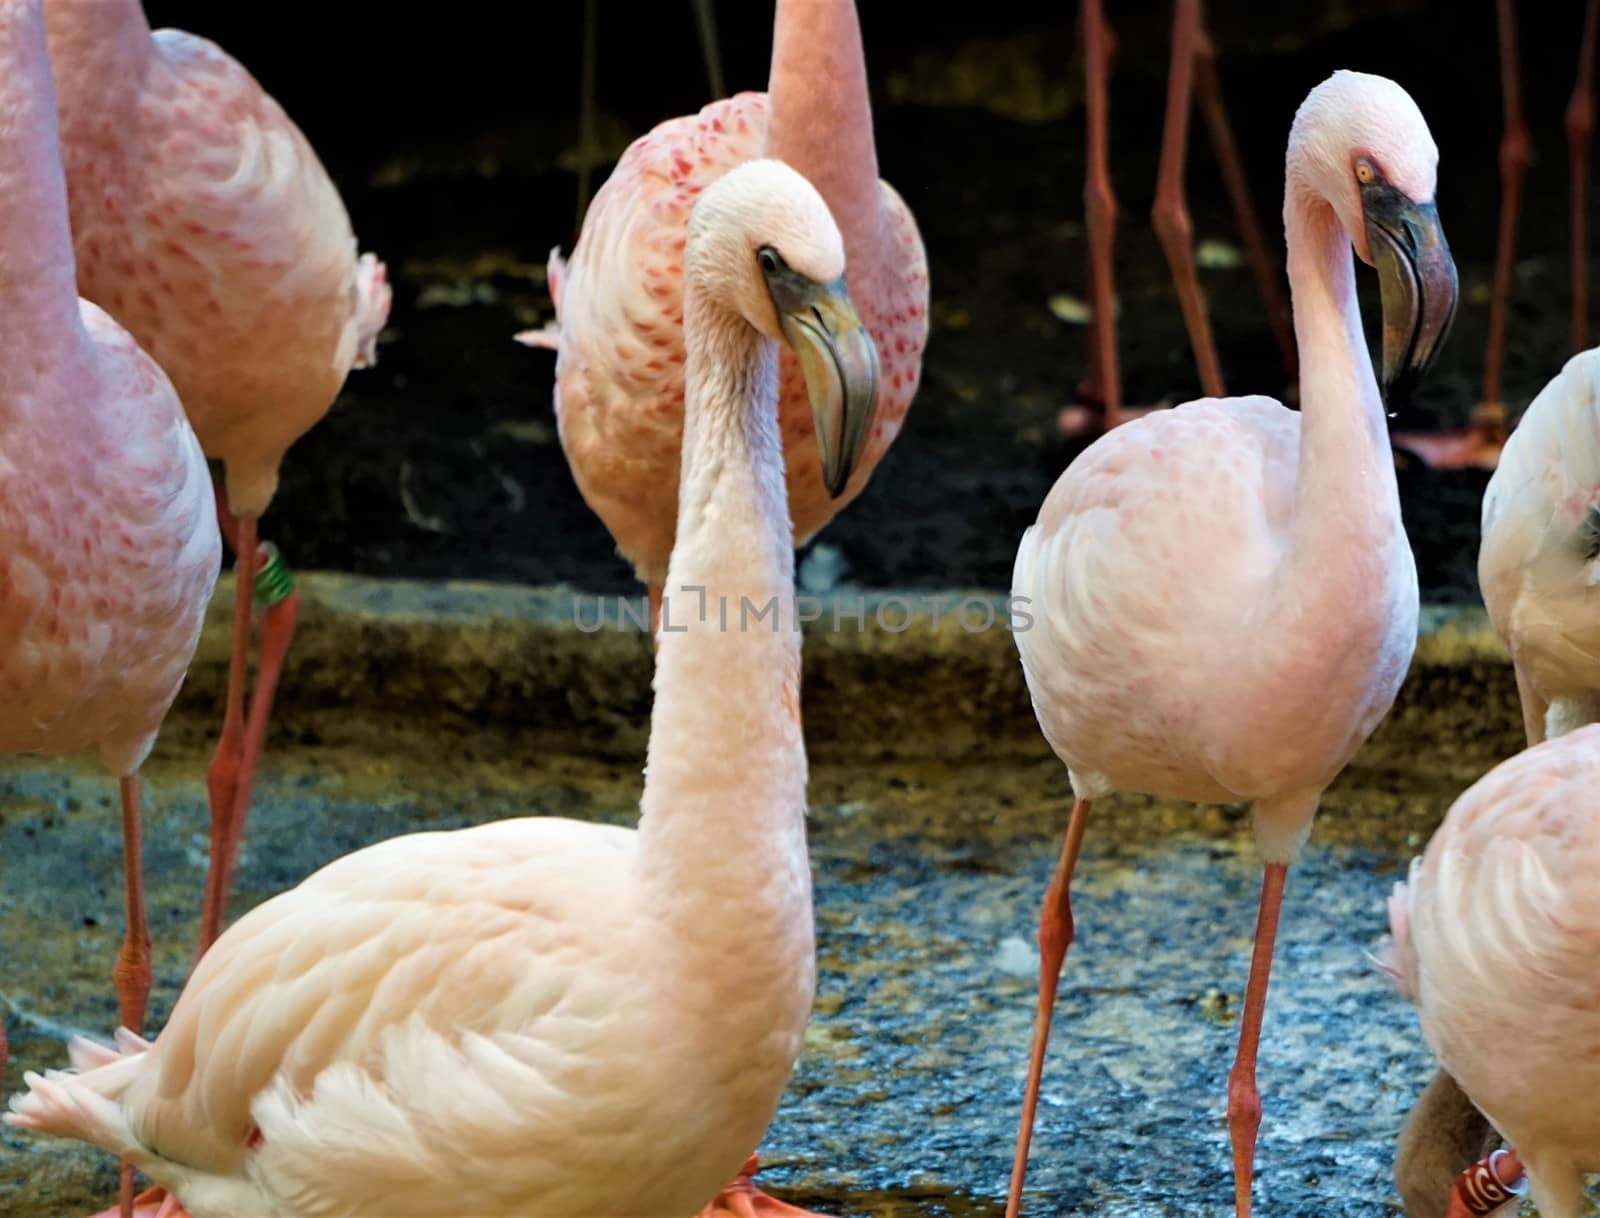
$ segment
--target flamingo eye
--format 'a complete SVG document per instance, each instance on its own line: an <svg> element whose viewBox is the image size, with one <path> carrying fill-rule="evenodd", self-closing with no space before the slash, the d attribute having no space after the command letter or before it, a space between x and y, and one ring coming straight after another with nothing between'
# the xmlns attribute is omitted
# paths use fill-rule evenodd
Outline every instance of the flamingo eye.
<svg viewBox="0 0 1600 1218"><path fill-rule="evenodd" d="M775 250L770 247L763 247L758 252L758 262L763 271L768 274L776 273L782 265L782 260L778 255Z"/></svg>
<svg viewBox="0 0 1600 1218"><path fill-rule="evenodd" d="M1364 157L1356 159L1355 166L1355 175L1359 183L1364 185L1372 183L1377 177L1377 172L1372 162Z"/></svg>

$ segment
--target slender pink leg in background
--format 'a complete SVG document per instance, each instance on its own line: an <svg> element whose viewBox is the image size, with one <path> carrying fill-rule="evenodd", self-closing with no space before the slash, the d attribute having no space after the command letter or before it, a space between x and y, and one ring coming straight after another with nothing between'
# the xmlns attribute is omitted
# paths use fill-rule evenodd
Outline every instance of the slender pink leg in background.
<svg viewBox="0 0 1600 1218"><path fill-rule="evenodd" d="M1483 396L1467 429L1453 432L1395 434L1393 443L1416 454L1425 464L1437 468L1495 468L1507 434L1507 418L1502 395L1502 369L1515 258L1515 246L1523 180L1530 156L1530 140L1524 118L1514 0L1495 0L1502 79L1505 123L1499 154L1501 182L1501 211L1486 353Z"/></svg>
<svg viewBox="0 0 1600 1218"><path fill-rule="evenodd" d="M1040 963L1037 1006L1028 1077L1006 1208L1006 1218L1018 1218L1053 1011L1062 967L1075 934L1070 897L1071 880L1079 856L1090 809L1090 800L1077 799L1074 803L1062 853L1044 900L1039 929Z"/></svg>
<svg viewBox="0 0 1600 1218"><path fill-rule="evenodd" d="M1590 154L1594 125L1594 87L1593 72L1597 18L1600 14L1600 0L1587 0L1576 84L1566 112L1566 129L1569 146L1571 182L1573 348L1576 353L1587 348L1588 289L1587 284L1588 243L1587 234L1587 204Z"/></svg>
<svg viewBox="0 0 1600 1218"><path fill-rule="evenodd" d="M1228 1120L1233 1154L1237 1218L1250 1218L1254 1152L1261 1118L1261 1103L1255 1075L1259 1040L1288 865L1279 863L1265 866L1255 939L1235 1062L1229 1076Z"/></svg>
<svg viewBox="0 0 1600 1218"><path fill-rule="evenodd" d="M1103 427L1108 430L1121 421L1121 390L1115 331L1113 257L1117 204L1110 180L1108 154L1108 99L1109 45L1100 0L1080 0L1081 39L1086 78L1087 174L1084 193L1086 234L1089 247L1090 335L1090 394L1103 405Z"/></svg>
<svg viewBox="0 0 1600 1218"><path fill-rule="evenodd" d="M1194 95L1207 130L1242 241L1286 371L1288 385L1298 386L1298 359L1282 268L1270 250L1264 229L1252 201L1247 177L1222 97L1214 46L1204 25L1202 12L1194 59Z"/></svg>
<svg viewBox="0 0 1600 1218"><path fill-rule="evenodd" d="M1167 99L1152 222L1171 270L1205 396L1222 397L1225 392L1216 348L1198 278L1193 245L1193 227L1185 196L1184 176L1193 73L1200 22L1200 0L1179 0L1175 3Z"/></svg>

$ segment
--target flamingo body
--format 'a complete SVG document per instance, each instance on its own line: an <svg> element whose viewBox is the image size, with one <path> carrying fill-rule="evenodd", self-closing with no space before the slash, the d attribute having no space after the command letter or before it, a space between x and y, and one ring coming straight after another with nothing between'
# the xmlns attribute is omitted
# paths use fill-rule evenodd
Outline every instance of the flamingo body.
<svg viewBox="0 0 1600 1218"><path fill-rule="evenodd" d="M166 376L121 327L95 305L79 301L80 326L71 339L71 362L33 362L23 350L8 354L3 411L15 421L0 428L0 640L0 752L62 755L97 749L112 775L129 776L141 766L189 667L217 574L221 546L205 460Z"/></svg>
<svg viewBox="0 0 1600 1218"><path fill-rule="evenodd" d="M350 1216L690 1214L733 1174L765 1128L797 1054L811 1002L809 934L765 945L709 990L691 979L680 956L641 906L634 831L542 817L393 839L345 857L239 919L200 963L158 1041L65 1082L106 1102L86 1101L94 1121L70 1132L128 1156L181 1199L192 1218L239 1218L244 1215ZM75 1059L88 1066L97 1051L80 1044ZM810 894L794 886L797 915Z"/></svg>
<svg viewBox="0 0 1600 1218"><path fill-rule="evenodd" d="M1347 762L1391 706L1414 649L1418 615L1417 574L1396 504L1367 548L1327 559L1351 564L1351 580L1338 606L1311 603L1282 579L1295 516L1302 418L1268 397L1199 400L1129 422L1100 437L1062 474L1019 547L1012 585L1034 622L1015 634L1040 727L1066 765L1080 799L1126 790L1194 801L1256 802L1268 858L1282 861L1307 831L1317 796Z"/></svg>
<svg viewBox="0 0 1600 1218"><path fill-rule="evenodd" d="M1528 1172L1540 1211L1547 1218L1575 1218L1582 1210L1582 1172L1600 1168L1600 1070L1590 1049L1600 1041L1600 892L1593 879L1600 862L1600 726L1591 725L1531 747L1495 768L1459 798L1389 903L1393 940L1389 964L1404 993L1417 1004L1424 1035L1440 1062L1518 1152Z"/></svg>
<svg viewBox="0 0 1600 1218"><path fill-rule="evenodd" d="M350 369L371 362L390 301L382 264L358 254L348 214L328 174L300 130L246 70L212 42L178 30L149 31L136 0L50 0L46 10L56 71L80 291L115 315L170 374L206 453L226 465L231 508L240 516L261 516L274 493L286 449L327 412Z"/></svg>
<svg viewBox="0 0 1600 1218"><path fill-rule="evenodd" d="M682 258L689 213L698 194L730 168L766 154L770 108L768 94L749 92L710 104L695 115L668 120L631 144L594 198L570 260L552 259L551 283L558 321L555 405L561 442L580 490L643 581L659 585L671 550L677 518L677 472L683 429L684 367ZM851 293L877 346L882 373L879 407L855 477L841 498L830 497L821 477L815 430L799 363L787 347L780 355L779 411L796 545L810 538L864 487L873 469L896 437L917 387L928 328L928 273L922 241L910 211L892 187L879 181L878 232L883 251L865 283L852 271ZM851 249L852 266L868 261Z"/></svg>

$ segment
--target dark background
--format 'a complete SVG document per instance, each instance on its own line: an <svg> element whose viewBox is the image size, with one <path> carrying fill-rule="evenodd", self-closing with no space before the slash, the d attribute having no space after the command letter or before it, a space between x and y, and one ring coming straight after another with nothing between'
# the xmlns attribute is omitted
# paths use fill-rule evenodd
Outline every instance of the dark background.
<svg viewBox="0 0 1600 1218"><path fill-rule="evenodd" d="M149 0L150 20L211 36L247 65L305 129L342 188L363 246L385 257L397 288L378 368L354 374L330 416L292 451L265 528L297 566L408 576L575 583L594 590L632 591L631 575L575 491L556 442L550 395L553 356L512 344L511 333L549 318L542 268L549 248L574 238L582 5L281 3L268 10L190 0ZM1057 438L1053 420L1082 376L1086 330L1051 313L1052 296L1084 297L1082 76L1071 2L958 5L861 0L882 170L916 211L933 265L933 330L921 391L901 437L866 492L820 539L843 559L843 578L876 585L1006 587L1016 540L1074 448ZM1304 92L1337 67L1390 74L1417 98L1441 148L1439 208L1462 275L1462 311L1441 365L1402 429L1463 422L1478 394L1498 207L1501 106L1493 4L1350 0L1268 6L1240 1L1209 6L1224 88L1260 209L1276 249L1287 125ZM1198 381L1148 213L1155 178L1169 43L1169 4L1112 3L1120 51L1111 87L1113 176L1123 211L1117 251L1125 393L1133 403L1198 396ZM1519 410L1569 355L1565 108L1575 77L1581 3L1524 4L1518 21L1535 163L1528 176L1505 385L1509 405ZM598 0L599 181L629 139L710 99L691 6ZM1472 600L1481 473L1434 474L1402 459L1402 497L1427 600ZM1283 393L1283 375L1246 269L1202 270L1230 391ZM763 88L770 50L771 5L720 2L716 19L729 89ZM1197 237L1237 244L1208 145L1196 115L1187 177Z"/></svg>

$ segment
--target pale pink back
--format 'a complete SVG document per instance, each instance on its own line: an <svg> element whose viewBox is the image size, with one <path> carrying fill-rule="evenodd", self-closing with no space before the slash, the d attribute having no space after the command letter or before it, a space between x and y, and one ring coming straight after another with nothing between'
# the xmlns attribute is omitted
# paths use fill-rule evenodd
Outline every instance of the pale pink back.
<svg viewBox="0 0 1600 1218"><path fill-rule="evenodd" d="M592 203L571 259L559 273L559 339L555 404L562 443L580 490L644 581L658 583L665 574L676 528L679 454L682 441L684 374L682 259L690 207L704 188L731 168L765 153L769 116L767 94L745 93L709 105L697 115L669 120L630 146ZM883 251L880 272L864 285L851 278L852 299L878 346L883 377L878 416L855 475L841 499L830 499L822 482L812 413L797 359L786 348L781 356L779 409L795 541L803 543L861 491L898 432L917 387L928 328L928 275L922 242L911 213L890 186L881 182Z"/></svg>
<svg viewBox="0 0 1600 1218"><path fill-rule="evenodd" d="M1417 1003L1424 1033L1441 1063L1528 1162L1543 1212L1553 1218L1569 1215L1576 1172L1600 1169L1600 871L1600 726L1589 726L1528 749L1498 766L1458 799L1389 905L1394 938L1391 965L1404 991Z"/></svg>
<svg viewBox="0 0 1600 1218"><path fill-rule="evenodd" d="M226 463L231 507L241 515L260 516L275 491L279 466L287 448L327 412L350 369L370 360L390 302L381 264L359 257L349 218L332 181L299 129L245 69L209 41L172 29L151 35L134 0L50 0L47 14L57 75L80 291L115 315L169 372L207 454Z"/></svg>

